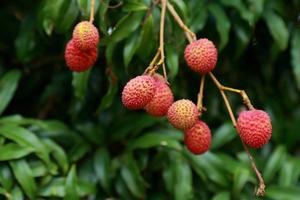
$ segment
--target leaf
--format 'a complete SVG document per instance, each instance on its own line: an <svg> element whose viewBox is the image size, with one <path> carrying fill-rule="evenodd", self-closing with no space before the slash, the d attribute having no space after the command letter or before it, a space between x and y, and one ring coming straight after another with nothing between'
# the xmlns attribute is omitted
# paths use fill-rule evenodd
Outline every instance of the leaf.
<svg viewBox="0 0 300 200"><path fill-rule="evenodd" d="M68 159L66 154L63 148L53 141L49 139L47 139L43 141L44 143L48 148L55 159L58 165L60 166L64 173L66 173L69 167Z"/></svg>
<svg viewBox="0 0 300 200"><path fill-rule="evenodd" d="M234 128L231 123L227 122L226 122L216 130L213 136L211 150L217 149L229 142L233 140L237 135L237 134Z"/></svg>
<svg viewBox="0 0 300 200"><path fill-rule="evenodd" d="M251 5L249 5L250 10L254 16L254 20L255 22L259 19L260 19L261 16L264 10L264 8L265 0L256 0L255 1L251 1L247 2Z"/></svg>
<svg viewBox="0 0 300 200"><path fill-rule="evenodd" d="M286 187L272 186L268 186L266 189L266 191L265 196L271 199L276 200L298 200L300 195L300 189L296 187Z"/></svg>
<svg viewBox="0 0 300 200"><path fill-rule="evenodd" d="M141 37L140 39L139 34L135 33L137 34L134 34L127 40L123 50L123 55L125 68L128 72L128 66L133 57L140 45Z"/></svg>
<svg viewBox="0 0 300 200"><path fill-rule="evenodd" d="M190 25L190 29L194 32L196 32L201 31L204 27L206 23L208 16L208 11L207 7L205 3L201 3L203 4L197 5L197 9L200 9L201 7L201 12L194 12L195 14L191 19ZM199 3L203 2L201 1L202 2L197 2Z"/></svg>
<svg viewBox="0 0 300 200"><path fill-rule="evenodd" d="M300 28L298 27L297 26L293 32L293 33L291 41L291 62L294 76L295 76L296 81L298 89L300 89L300 44Z"/></svg>
<svg viewBox="0 0 300 200"><path fill-rule="evenodd" d="M146 10L148 9L147 5L144 4L144 3L137 1L136 1L130 0L132 1L127 1L122 8L123 10L123 11L127 12L136 11Z"/></svg>
<svg viewBox="0 0 300 200"><path fill-rule="evenodd" d="M47 35L51 35L55 25L57 24L55 23L61 19L57 18L59 17L60 11L63 5L64 1L65 0L45 0L42 9L40 9L40 14L43 27Z"/></svg>
<svg viewBox="0 0 300 200"><path fill-rule="evenodd" d="M110 42L115 42L115 43L120 41L127 37L133 32L137 29L141 22L144 12L140 11L136 11L138 12L133 12L127 15L120 20L117 24L115 28L110 37Z"/></svg>
<svg viewBox="0 0 300 200"><path fill-rule="evenodd" d="M11 200L23 200L24 198L24 196L22 190L17 186L15 186L12 191L11 194Z"/></svg>
<svg viewBox="0 0 300 200"><path fill-rule="evenodd" d="M125 155L124 156L124 162L121 168L121 176L124 181L126 184L129 190L135 197L139 198L143 198L145 195L144 181L139 171L135 161L133 160L132 155L127 154Z"/></svg>
<svg viewBox="0 0 300 200"><path fill-rule="evenodd" d="M10 191L13 186L13 181L14 183L12 173L8 165L3 163L0 166L0 182L1 186L5 188L8 191Z"/></svg>
<svg viewBox="0 0 300 200"><path fill-rule="evenodd" d="M275 175L275 174L282 166L286 158L286 151L284 147L282 146L278 146L280 147L277 147L268 160L263 171L263 176L266 183L267 181L267 183L271 181Z"/></svg>
<svg viewBox="0 0 300 200"><path fill-rule="evenodd" d="M243 19L247 21L250 25L251 26L253 26L254 18L253 14L247 9L242 0L229 0L231 1L225 0L220 1L225 5L231 7L235 8L239 13Z"/></svg>
<svg viewBox="0 0 300 200"><path fill-rule="evenodd" d="M75 165L73 165L70 170L66 179L65 186L65 195L64 200L79 200L80 198L77 189L77 180L76 169Z"/></svg>
<svg viewBox="0 0 300 200"><path fill-rule="evenodd" d="M288 158L283 164L283 165L280 170L278 182L278 185L284 187L289 187L294 185L292 184L296 184L298 179L299 179L300 171L299 166L298 168L299 163L294 159Z"/></svg>
<svg viewBox="0 0 300 200"><path fill-rule="evenodd" d="M21 74L19 70L10 70L10 71L4 74L0 81L0 100L1 98L0 105L0 113L1 115L10 102L13 97L18 85L19 79L20 81Z"/></svg>
<svg viewBox="0 0 300 200"><path fill-rule="evenodd" d="M250 177L250 173L248 169L241 167L242 168L238 168L234 173L233 188L233 192L236 197L238 197L240 193L245 186L246 182L248 181Z"/></svg>
<svg viewBox="0 0 300 200"><path fill-rule="evenodd" d="M228 192L220 192L214 196L212 200L230 200L231 198L230 197L230 193Z"/></svg>
<svg viewBox="0 0 300 200"><path fill-rule="evenodd" d="M107 23L105 19L105 16L108 9L109 4L109 0L102 0L100 1L99 16L99 26L102 32L106 35L108 34L107 31Z"/></svg>
<svg viewBox="0 0 300 200"><path fill-rule="evenodd" d="M14 143L10 143L3 146L0 146L0 153L1 151L0 157L0 161L3 161L16 159L21 158L33 152L34 150L33 148L29 147L24 147Z"/></svg>
<svg viewBox="0 0 300 200"><path fill-rule="evenodd" d="M37 187L35 181L33 177L32 171L28 164L25 160L18 160L14 161L11 161L9 162L15 177L27 196L30 198L28 199L34 199L36 195L37 191Z"/></svg>
<svg viewBox="0 0 300 200"><path fill-rule="evenodd" d="M91 70L86 70L88 71L77 73L79 72L73 72L73 77L72 84L74 92L75 98L82 102L84 101L86 94L87 87L89 79L90 73Z"/></svg>
<svg viewBox="0 0 300 200"><path fill-rule="evenodd" d="M156 40L155 41L154 21L153 16L151 13L146 19L143 25L141 32L141 36L139 48L137 49L137 53L139 56L139 57L143 59L148 58L153 51L155 46Z"/></svg>
<svg viewBox="0 0 300 200"><path fill-rule="evenodd" d="M60 9L59 19L61 20L57 20L56 29L59 33L64 33L71 29L71 28L74 24L79 13L79 10L77 6L76 0L65 0L61 10Z"/></svg>
<svg viewBox="0 0 300 200"><path fill-rule="evenodd" d="M166 58L166 63L169 70L169 75L171 78L172 80L177 75L179 66L179 57L177 49L172 45L171 44L167 44L166 46L165 44Z"/></svg>
<svg viewBox="0 0 300 200"><path fill-rule="evenodd" d="M284 21L281 17L273 12L269 11L265 11L263 17L264 19L270 32L270 33L280 50L284 50L287 48L289 37L289 33Z"/></svg>
<svg viewBox="0 0 300 200"><path fill-rule="evenodd" d="M104 110L109 108L111 106L116 95L118 90L118 85L115 79L111 77L109 79L109 87L107 92L102 99L100 104L96 112L99 113Z"/></svg>
<svg viewBox="0 0 300 200"><path fill-rule="evenodd" d="M182 150L180 149L182 148L178 141L168 135L164 135L164 133L147 133L134 140L132 140L128 146L128 150L133 150L138 149L140 148L145 149L157 146L164 146L178 150Z"/></svg>
<svg viewBox="0 0 300 200"><path fill-rule="evenodd" d="M110 191L110 186L111 182L110 177L110 157L109 152L104 148L100 148L102 149L98 149L94 155L94 167L96 174L97 178L100 182L101 186L105 189L106 193Z"/></svg>
<svg viewBox="0 0 300 200"><path fill-rule="evenodd" d="M214 17L216 21L216 27L220 37L220 41L219 48L221 50L225 47L228 42L230 29L230 21L227 16L222 7L221 8L218 4L214 3L209 6L209 10Z"/></svg>

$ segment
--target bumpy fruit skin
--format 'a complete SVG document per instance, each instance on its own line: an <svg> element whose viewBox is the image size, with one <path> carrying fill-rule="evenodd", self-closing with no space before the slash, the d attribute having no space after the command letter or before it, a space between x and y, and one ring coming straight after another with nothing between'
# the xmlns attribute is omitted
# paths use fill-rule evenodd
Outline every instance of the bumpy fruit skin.
<svg viewBox="0 0 300 200"><path fill-rule="evenodd" d="M76 25L73 31L73 39L76 47L83 51L85 51L96 48L99 42L99 34L97 28L91 23L87 21L82 21Z"/></svg>
<svg viewBox="0 0 300 200"><path fill-rule="evenodd" d="M167 84L165 82L163 78L161 81L161 79L154 77L154 78L156 82L156 89L155 94L151 101L146 105L144 109L145 109L148 114L159 117L160 116L165 116L169 108L172 104L174 99L173 96L173 94L171 90Z"/></svg>
<svg viewBox="0 0 300 200"><path fill-rule="evenodd" d="M96 47L87 51L82 51L76 47L73 40L71 40L67 43L66 47L64 56L65 56L66 63L69 69L73 71L80 72L84 71L92 67L96 61L97 59L97 51L98 51Z"/></svg>
<svg viewBox="0 0 300 200"><path fill-rule="evenodd" d="M151 100L154 97L156 88L155 89L156 84L154 78L148 75L141 75L143 76L138 76L130 80L125 86L122 93L122 102L123 104L126 108L135 110L144 108Z"/></svg>
<svg viewBox="0 0 300 200"><path fill-rule="evenodd" d="M186 99L182 99L177 101L172 104L168 110L167 115L167 117L170 123L176 128L181 130L185 130L190 128L197 122L199 113L197 108L195 104L191 101Z"/></svg>
<svg viewBox="0 0 300 200"><path fill-rule="evenodd" d="M184 54L185 59L188 66L194 71L203 74L207 73L213 70L216 66L218 53L216 48L214 44L209 40L205 38L203 38L189 44L186 48Z"/></svg>
<svg viewBox="0 0 300 200"><path fill-rule="evenodd" d="M269 114L262 110L258 110L254 109L254 110L245 111L241 112L238 118L237 123L237 129L243 142L244 142L249 146L253 148L260 148L267 143L271 137L272 133L272 126Z"/></svg>
<svg viewBox="0 0 300 200"><path fill-rule="evenodd" d="M196 122L196 123L193 127L185 131L185 133L184 142L188 149L188 150L194 154L202 154L206 152L210 148L211 144L211 133L210 129L207 125L207 124L200 120Z"/></svg>

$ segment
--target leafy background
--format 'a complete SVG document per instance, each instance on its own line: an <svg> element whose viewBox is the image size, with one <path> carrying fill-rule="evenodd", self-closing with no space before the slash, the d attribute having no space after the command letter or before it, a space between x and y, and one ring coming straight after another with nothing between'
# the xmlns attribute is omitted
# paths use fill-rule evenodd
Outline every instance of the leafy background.
<svg viewBox="0 0 300 200"><path fill-rule="evenodd" d="M202 117L212 129L213 141L211 151L201 156L192 156L182 144L182 133L171 127L164 118L154 118L141 111L128 111L121 106L120 95L122 88L129 79L142 73L154 55L158 44L160 6L149 0L124 0L115 8L119 1L96 0L95 25L100 29L101 39L99 50L99 59L92 70L79 74L70 72L66 67L63 56L65 44L70 39L73 26L81 20L87 20L90 12L88 0L17 0L1 2L0 15L1 28L0 37L0 114L0 198L16 200L25 199L154 199L211 199L216 200L239 199L254 199L254 188L257 182L246 155L231 123L220 96L211 81L207 80L204 103L208 110ZM273 123L273 138L262 150L251 150L265 179L267 187L265 199L295 200L300 198L299 124L300 120L300 25L299 18L300 2L296 0L287 1L281 0L188 0L170 0L182 18L198 37L206 37L214 41L219 50L218 64L214 72L225 85L246 89L255 106L270 113ZM168 13L166 20L166 60L170 83L176 99L187 98L196 101L200 76L193 73L186 67L183 57L184 46L188 43L181 31ZM243 108L239 96L229 95L236 114Z"/></svg>

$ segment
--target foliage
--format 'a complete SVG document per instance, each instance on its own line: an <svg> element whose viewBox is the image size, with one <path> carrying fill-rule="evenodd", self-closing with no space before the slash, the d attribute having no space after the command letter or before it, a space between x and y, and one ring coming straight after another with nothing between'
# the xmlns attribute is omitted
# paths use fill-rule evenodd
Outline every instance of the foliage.
<svg viewBox="0 0 300 200"><path fill-rule="evenodd" d="M206 87L204 103L208 111L203 116L213 130L213 142L211 151L201 156L195 156L188 153L182 143L182 133L169 126L165 118L153 118L140 111L128 111L121 106L120 95L122 87L130 78L142 73L154 55L158 44L160 6L149 0L123 0L120 7L112 8L118 1L96 0L95 24L101 31L101 37L98 61L92 70L82 74L72 73L66 68L63 57L64 48L76 23L89 18L90 6L88 0L63 0L25 1L17 0L4 2L0 11L2 30L0 34L0 100L0 194L2 199L108 199L203 199L223 200L232 199L253 199L256 178L250 167L248 159L234 130L219 95L210 81ZM254 104L270 112L273 122L273 140L261 150L252 151L266 182L266 199L299 199L300 193L299 181L300 171L299 147L300 97L300 33L298 13L300 8L300 1L266 0L220 0L214 1L184 0L170 0L185 22L199 37L208 37L216 43L219 49L219 58L215 73L227 85L246 89ZM199 77L186 68L183 58L183 51L187 42L181 30L168 13L166 20L166 60L171 87L176 98L189 98L196 101ZM229 96L237 114L242 105L238 96Z"/></svg>

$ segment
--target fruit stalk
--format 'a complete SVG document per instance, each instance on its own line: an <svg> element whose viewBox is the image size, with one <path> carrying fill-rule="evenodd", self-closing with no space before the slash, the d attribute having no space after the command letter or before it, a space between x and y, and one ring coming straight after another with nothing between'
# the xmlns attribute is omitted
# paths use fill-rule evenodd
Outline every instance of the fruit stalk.
<svg viewBox="0 0 300 200"><path fill-rule="evenodd" d="M205 108L203 106L203 97L204 89L205 79L205 75L202 75L201 77L199 90L197 102L197 107L199 111L200 115L201 115L204 110L205 112Z"/></svg>
<svg viewBox="0 0 300 200"><path fill-rule="evenodd" d="M94 19L94 14L95 0L90 0L90 20L89 18L90 23L93 23Z"/></svg>

